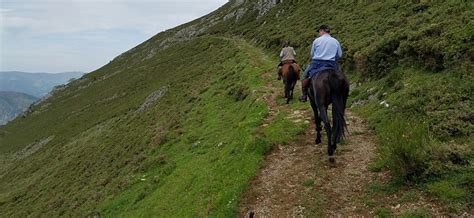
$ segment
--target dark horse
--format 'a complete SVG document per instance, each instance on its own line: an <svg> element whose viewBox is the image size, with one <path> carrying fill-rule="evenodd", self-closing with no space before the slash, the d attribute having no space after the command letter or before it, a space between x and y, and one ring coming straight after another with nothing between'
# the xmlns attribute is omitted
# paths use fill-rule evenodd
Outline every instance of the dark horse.
<svg viewBox="0 0 474 218"><path fill-rule="evenodd" d="M335 161L333 156L338 144L344 136L346 128L345 118L344 118L347 99L349 94L349 82L345 75L342 72L334 70L324 70L312 77L309 93L310 102L314 113L316 128L316 144L321 144L321 121L323 122L327 135L328 149L329 161L333 162ZM328 106L332 103L332 119L333 123L332 128L329 122L329 118L327 112Z"/></svg>
<svg viewBox="0 0 474 218"><path fill-rule="evenodd" d="M299 79L300 75L299 75L301 70L298 64L291 62L287 63L283 63L283 65L281 69L282 76L285 87L284 91L285 91L286 104L289 104L289 101L294 98L293 97L294 88L296 84Z"/></svg>

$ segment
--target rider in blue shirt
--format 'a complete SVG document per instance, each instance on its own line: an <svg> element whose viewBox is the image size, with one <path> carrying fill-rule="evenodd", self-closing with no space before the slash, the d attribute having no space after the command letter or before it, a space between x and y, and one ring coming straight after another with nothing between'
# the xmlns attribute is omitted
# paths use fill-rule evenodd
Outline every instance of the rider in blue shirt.
<svg viewBox="0 0 474 218"><path fill-rule="evenodd" d="M311 64L304 73L302 81L302 95L299 99L304 102L308 99L307 98L308 87L310 82L310 78L314 76L318 73L324 70L331 69L335 70L339 70L339 67L336 62L338 59L342 57L342 50L339 42L329 34L330 32L330 27L327 25L321 25L318 30L319 37L315 39L312 45L311 53L311 57L312 61Z"/></svg>

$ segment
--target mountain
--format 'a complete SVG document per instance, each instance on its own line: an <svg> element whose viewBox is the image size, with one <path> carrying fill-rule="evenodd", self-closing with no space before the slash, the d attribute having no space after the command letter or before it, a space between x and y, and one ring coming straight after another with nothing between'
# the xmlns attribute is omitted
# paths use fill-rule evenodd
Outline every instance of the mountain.
<svg viewBox="0 0 474 218"><path fill-rule="evenodd" d="M315 28L324 22L333 26L333 35L340 40L344 51L343 68L352 82L352 91L349 103L354 111L364 116L380 142L378 159L365 168L376 171L388 170L384 177L391 181L387 184L370 184L353 200L360 200L376 214L386 214L391 208L373 208L377 195L396 195L398 189L413 190L403 200L410 201L421 189L450 208L442 213L460 215L472 208L472 148L473 116L472 97L474 80L472 72L473 42L473 6L471 2L386 1L382 2L368 1L316 1L234 0L204 17L161 33L117 57L110 63L58 89L48 98L31 108L30 112L0 128L0 210L4 216L127 216L174 216L178 217L205 216L234 217L245 189L261 166L264 156L272 149L272 145L289 143L304 132L306 127L292 122L284 111L270 111L266 104L280 104L268 100L269 91L266 85L272 82L281 43L288 38L296 49L299 63L308 63L310 45L315 36ZM307 203L318 206L329 200L318 194L318 199L307 198ZM307 109L307 104L294 104L288 107ZM271 123L264 123L269 116L275 117ZM412 216L429 216L417 211ZM404 202L390 202L396 207ZM306 189L317 189L315 184Z"/></svg>
<svg viewBox="0 0 474 218"><path fill-rule="evenodd" d="M52 73L30 73L11 71L0 72L0 91L9 91L25 93L36 97L40 98L48 94L55 86L67 83L70 80L74 78L76 79L81 77L85 73L79 72L67 72L54 74Z"/></svg>
<svg viewBox="0 0 474 218"><path fill-rule="evenodd" d="M38 100L36 97L22 93L14 92L8 92L0 91L0 125L3 125L17 116L26 111L27 108L34 102Z"/></svg>

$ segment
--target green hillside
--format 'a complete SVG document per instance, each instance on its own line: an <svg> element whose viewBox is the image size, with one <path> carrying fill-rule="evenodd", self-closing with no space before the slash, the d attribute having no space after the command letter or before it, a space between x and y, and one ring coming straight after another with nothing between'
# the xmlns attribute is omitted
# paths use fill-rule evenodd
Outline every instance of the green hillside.
<svg viewBox="0 0 474 218"><path fill-rule="evenodd" d="M402 179L404 184L418 185L450 206L450 213L459 213L472 206L474 173L472 169L474 120L472 100L474 81L472 71L474 24L474 4L467 1L435 3L401 3L396 1L365 3L335 3L331 1L260 1L231 1L220 9L200 19L161 33L114 59L111 63L73 82L34 108L25 118L19 118L0 128L0 210L4 216L132 216L173 215L178 217L201 216L230 216L234 214L243 190L259 168L262 158L275 142L282 142L281 133L287 129L300 128L281 119L267 127L271 134L261 134L258 129L269 112L262 97L267 92L262 74L275 69L280 43L288 38L296 48L301 63L309 62L309 47L315 36L315 27L322 23L333 25L333 35L341 41L345 54L342 63L352 82L351 102L355 110L368 119L380 140L380 160L370 167L374 170L390 169L395 180ZM297 131L285 137L284 141L296 136Z"/></svg>

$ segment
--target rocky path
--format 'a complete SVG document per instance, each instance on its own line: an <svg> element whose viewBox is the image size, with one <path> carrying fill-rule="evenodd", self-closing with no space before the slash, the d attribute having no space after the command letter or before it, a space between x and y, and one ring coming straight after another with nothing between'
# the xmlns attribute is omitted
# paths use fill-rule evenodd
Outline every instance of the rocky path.
<svg viewBox="0 0 474 218"><path fill-rule="evenodd" d="M353 113L350 109L346 109L346 120L350 134L346 136L345 141L339 145L336 154L336 164L330 164L326 153L325 134L323 134L323 144L316 146L314 142L315 132L310 107L306 110L291 109L288 105L276 105L276 100L281 97L279 88L269 82L267 88L274 91L265 98L270 111L269 115L262 126L262 129L270 123L279 111L287 111L290 115L290 119L310 123L304 133L295 140L288 144L276 144L270 153L264 157L262 167L245 192L238 211L238 217L312 217L316 216L343 217L356 215L361 216L375 216L373 208L369 208L362 199L366 194L366 187L375 180L379 182L387 179L386 173L375 173L368 170L368 165L375 157L376 140L374 135L365 121ZM395 206L387 205L395 215L400 208L400 204ZM384 200L388 200L389 204L396 202L393 198L399 197L387 196ZM440 214L436 210L430 210L431 214ZM429 204L430 208L436 208Z"/></svg>

